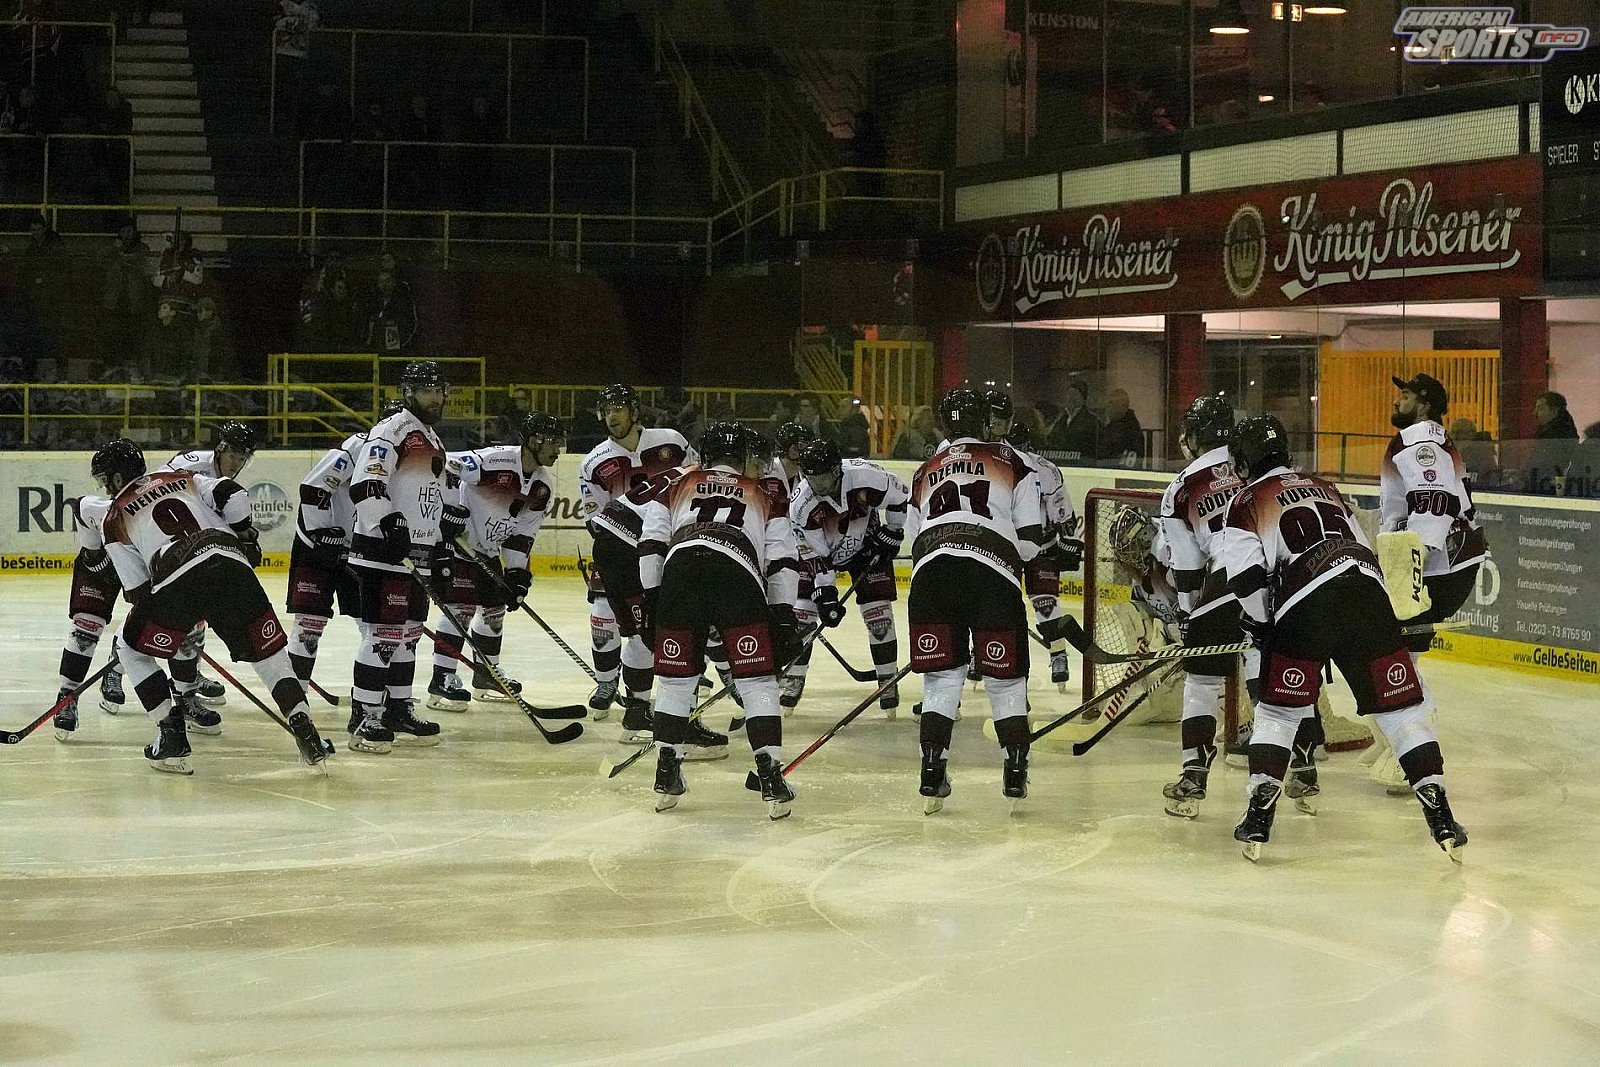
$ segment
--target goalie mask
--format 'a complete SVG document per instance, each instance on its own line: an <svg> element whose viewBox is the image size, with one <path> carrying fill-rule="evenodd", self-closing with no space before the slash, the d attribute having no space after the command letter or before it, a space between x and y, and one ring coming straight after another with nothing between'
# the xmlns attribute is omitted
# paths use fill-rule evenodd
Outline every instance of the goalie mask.
<svg viewBox="0 0 1600 1067"><path fill-rule="evenodd" d="M1109 539L1113 556L1118 562L1142 575L1149 572L1153 563L1153 551L1156 529L1148 514L1139 508L1124 506L1114 516L1109 528Z"/></svg>

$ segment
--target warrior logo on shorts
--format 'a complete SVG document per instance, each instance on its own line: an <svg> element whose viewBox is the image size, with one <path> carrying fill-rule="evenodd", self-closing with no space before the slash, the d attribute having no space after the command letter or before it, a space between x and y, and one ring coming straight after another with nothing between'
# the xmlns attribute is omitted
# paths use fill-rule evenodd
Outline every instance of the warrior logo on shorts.
<svg viewBox="0 0 1600 1067"><path fill-rule="evenodd" d="M165 633L156 633L150 637L150 643L157 648L164 649L172 647L173 643L173 638L171 634Z"/></svg>
<svg viewBox="0 0 1600 1067"><path fill-rule="evenodd" d="M1305 673L1298 668L1291 667L1284 670L1282 674L1282 681L1285 686L1297 689L1303 685L1305 681Z"/></svg>
<svg viewBox="0 0 1600 1067"><path fill-rule="evenodd" d="M263 621L259 631L262 642L268 642L276 638L280 632L279 623L275 618L269 617Z"/></svg>
<svg viewBox="0 0 1600 1067"><path fill-rule="evenodd" d="M1404 664L1396 663L1391 665L1386 674L1387 679L1390 684L1396 686L1402 686L1407 680L1407 673Z"/></svg>
<svg viewBox="0 0 1600 1067"><path fill-rule="evenodd" d="M681 655L681 647L678 641L671 638L663 639L661 650L662 654L666 657L675 659Z"/></svg>
<svg viewBox="0 0 1600 1067"><path fill-rule="evenodd" d="M1006 650L1003 644L997 641L991 641L986 646L986 653L991 661L1000 662L1006 658Z"/></svg>
<svg viewBox="0 0 1600 1067"><path fill-rule="evenodd" d="M937 650L939 642L937 636L931 633L924 633L918 637L917 642L919 651L925 654L931 654Z"/></svg>
<svg viewBox="0 0 1600 1067"><path fill-rule="evenodd" d="M739 638L736 648L739 654L747 657L755 655L758 649L758 643L756 639L753 635L746 635Z"/></svg>

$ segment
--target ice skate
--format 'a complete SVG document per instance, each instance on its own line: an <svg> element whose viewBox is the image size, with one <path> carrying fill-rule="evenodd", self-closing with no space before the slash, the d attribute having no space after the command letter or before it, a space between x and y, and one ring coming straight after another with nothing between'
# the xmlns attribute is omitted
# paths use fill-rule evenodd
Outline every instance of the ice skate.
<svg viewBox="0 0 1600 1067"><path fill-rule="evenodd" d="M353 726L349 746L351 750L379 754L389 754L395 739L393 732L384 723L384 708L377 705L356 705L352 713Z"/></svg>
<svg viewBox="0 0 1600 1067"><path fill-rule="evenodd" d="M1167 814L1177 817L1192 819L1198 816L1199 802L1206 798L1208 773L1206 769L1197 766L1184 768L1177 780L1164 786L1162 791L1167 800L1164 809Z"/></svg>
<svg viewBox="0 0 1600 1067"><path fill-rule="evenodd" d="M780 697L779 702L785 717L789 716L798 704L803 694L806 682L806 676L786 675L779 681Z"/></svg>
<svg viewBox="0 0 1600 1067"><path fill-rule="evenodd" d="M944 799L951 795L952 787L947 771L947 760L933 758L925 753L921 765L919 792L925 799L923 813L930 815L942 810Z"/></svg>
<svg viewBox="0 0 1600 1067"><path fill-rule="evenodd" d="M1266 782L1257 786L1251 794L1246 812L1234 831L1235 839L1244 843L1243 855L1252 862L1259 862L1263 844L1269 841L1276 805L1282 790L1278 784Z"/></svg>
<svg viewBox="0 0 1600 1067"><path fill-rule="evenodd" d="M609 714L609 710L617 699L618 693L618 678L614 677L608 680L597 680L597 684L588 699L587 703L592 712L591 719L596 722L605 720Z"/></svg>
<svg viewBox="0 0 1600 1067"><path fill-rule="evenodd" d="M656 794L655 811L660 812L670 810L677 805L679 797L688 791L682 775L682 760L669 745L659 749L654 788Z"/></svg>
<svg viewBox="0 0 1600 1067"><path fill-rule="evenodd" d="M436 723L416 718L413 711L413 702L408 699L403 700L391 699L387 703L381 724L391 732L394 744L415 747L434 746L440 742L440 726Z"/></svg>
<svg viewBox="0 0 1600 1067"><path fill-rule="evenodd" d="M158 735L156 741L144 747L144 754L154 770L181 775L192 775L193 771L187 759L191 753L183 717L175 711L157 723Z"/></svg>
<svg viewBox="0 0 1600 1067"><path fill-rule="evenodd" d="M769 818L775 821L787 817L796 794L783 775L783 766L766 753L757 753L754 758L763 801L768 802Z"/></svg>
<svg viewBox="0 0 1600 1067"><path fill-rule="evenodd" d="M1284 794L1293 801L1296 809L1305 814L1313 816L1317 814L1317 798L1320 792L1317 769L1313 763L1300 766L1291 766L1284 784Z"/></svg>
<svg viewBox="0 0 1600 1067"><path fill-rule="evenodd" d="M108 714L117 715L121 711L126 699L123 687L123 668L113 658L113 662L102 678L100 684L100 708Z"/></svg>
<svg viewBox="0 0 1600 1067"><path fill-rule="evenodd" d="M59 741L65 742L76 729L78 724L78 697L74 693L74 687L64 687L58 692L57 701L71 695L70 701L58 711L53 720L54 737Z"/></svg>
<svg viewBox="0 0 1600 1067"><path fill-rule="evenodd" d="M885 718L892 721L896 718L896 713L899 703L898 683L891 680L879 698L879 708L885 712Z"/></svg>
<svg viewBox="0 0 1600 1067"><path fill-rule="evenodd" d="M222 721L219 713L201 703L195 692L178 695L175 699L176 706L185 720L187 728L201 734L212 736L220 735L222 731Z"/></svg>
<svg viewBox="0 0 1600 1067"><path fill-rule="evenodd" d="M301 760L308 766L317 767L324 762L331 753L332 746L321 737L314 724L307 713L303 711L297 711L287 719L287 724L299 750Z"/></svg>
<svg viewBox="0 0 1600 1067"><path fill-rule="evenodd" d="M463 685L458 674L453 672L445 673L436 670L427 691L426 705L429 709L454 712L465 712L469 707L472 695Z"/></svg>
<svg viewBox="0 0 1600 1067"><path fill-rule="evenodd" d="M1065 693L1070 679L1070 668L1067 651L1063 649L1058 651L1053 651L1050 656L1051 682L1057 686L1059 692Z"/></svg>
<svg viewBox="0 0 1600 1067"><path fill-rule="evenodd" d="M653 742L653 714L648 701L636 698L624 698L624 710L618 743L632 745L646 745Z"/></svg>
<svg viewBox="0 0 1600 1067"><path fill-rule="evenodd" d="M699 717L687 721L683 743L686 748L681 758L686 761L709 761L727 758L729 739L727 735L715 732L705 726Z"/></svg>
<svg viewBox="0 0 1600 1067"><path fill-rule="evenodd" d="M1015 814L1020 803L1027 795L1029 756L1028 745L1006 748L1002 776L1002 794L1011 801L1011 811Z"/></svg>
<svg viewBox="0 0 1600 1067"><path fill-rule="evenodd" d="M480 701L509 703L514 702L500 687L491 673L485 666L479 664L475 666L472 684L473 689L472 696ZM521 683L502 673L506 687L514 696L520 696L523 688Z"/></svg>
<svg viewBox="0 0 1600 1067"><path fill-rule="evenodd" d="M202 704L214 706L220 706L226 704L226 690L222 682L200 674L198 678L198 686L195 692L196 698Z"/></svg>
<svg viewBox="0 0 1600 1067"><path fill-rule="evenodd" d="M1431 837L1454 863L1462 863L1461 850L1469 843L1466 829L1454 819L1445 790L1441 785L1428 784L1417 788L1416 794L1421 804Z"/></svg>

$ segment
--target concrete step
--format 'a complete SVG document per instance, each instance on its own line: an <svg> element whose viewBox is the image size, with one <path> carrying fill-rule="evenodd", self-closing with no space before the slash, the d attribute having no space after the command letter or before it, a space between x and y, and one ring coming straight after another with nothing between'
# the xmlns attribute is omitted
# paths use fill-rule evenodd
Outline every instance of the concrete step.
<svg viewBox="0 0 1600 1067"><path fill-rule="evenodd" d="M133 43L120 43L118 47L118 59L119 65L124 61L148 62L153 61L176 61L188 63L189 59L189 50L186 44Z"/></svg>
<svg viewBox="0 0 1600 1067"><path fill-rule="evenodd" d="M212 162L209 155L147 152L139 152L135 154L136 172L151 173L186 173L201 172L209 174L212 170Z"/></svg>
<svg viewBox="0 0 1600 1067"><path fill-rule="evenodd" d="M151 26L183 26L184 22L182 13L174 11L151 12L148 21Z"/></svg>
<svg viewBox="0 0 1600 1067"><path fill-rule="evenodd" d="M116 74L121 89L127 79L149 78L162 79L194 78L193 63L171 60L137 61L126 61L119 58L116 67Z"/></svg>
<svg viewBox="0 0 1600 1067"><path fill-rule="evenodd" d="M136 154L146 151L204 153L209 149L207 139L204 135L136 134L132 138Z"/></svg>
<svg viewBox="0 0 1600 1067"><path fill-rule="evenodd" d="M120 74L117 87L124 97L192 98L197 96L197 85L192 74L192 66L185 64L172 64L191 68L188 75L165 77L130 77Z"/></svg>
<svg viewBox="0 0 1600 1067"><path fill-rule="evenodd" d="M175 225L175 217L171 214L147 214L141 213L136 215L136 226L141 233L170 233ZM202 215L190 216L186 214L183 220L183 228L186 232L201 233L221 233L223 229L223 219L218 215Z"/></svg>
<svg viewBox="0 0 1600 1067"><path fill-rule="evenodd" d="M130 94L128 98L135 116L159 114L170 115L200 115L200 103L196 97L161 97L137 96Z"/></svg>
<svg viewBox="0 0 1600 1067"><path fill-rule="evenodd" d="M126 39L131 44L181 44L187 42L187 31L180 27L161 27L130 27L126 32Z"/></svg>
<svg viewBox="0 0 1600 1067"><path fill-rule="evenodd" d="M143 199L167 202L167 194L191 192L214 193L214 179L210 173L185 173L141 171L136 167L133 188Z"/></svg>
<svg viewBox="0 0 1600 1067"><path fill-rule="evenodd" d="M139 133L204 134L204 121L200 117L136 114L134 118L134 132Z"/></svg>
<svg viewBox="0 0 1600 1067"><path fill-rule="evenodd" d="M156 207L171 207L180 205L186 208L205 208L218 206L218 199L213 193L171 192L152 193L146 192L137 192L133 206L136 210L141 204Z"/></svg>

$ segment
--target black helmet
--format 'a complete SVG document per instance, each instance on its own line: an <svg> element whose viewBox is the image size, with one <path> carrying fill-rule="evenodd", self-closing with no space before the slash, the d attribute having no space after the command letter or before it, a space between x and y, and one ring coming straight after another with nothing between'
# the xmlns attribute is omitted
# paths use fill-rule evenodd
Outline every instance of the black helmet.
<svg viewBox="0 0 1600 1067"><path fill-rule="evenodd" d="M404 402L398 399L390 399L383 402L379 410L379 421L389 418L397 414L404 409Z"/></svg>
<svg viewBox="0 0 1600 1067"><path fill-rule="evenodd" d="M559 417L540 411L525 413L519 421L519 438L524 441L532 438L564 438L566 434L565 428Z"/></svg>
<svg viewBox="0 0 1600 1067"><path fill-rule="evenodd" d="M1014 416L1014 404L1009 394L1001 390L990 388L983 391L983 398L988 407L992 417L999 420L1011 420Z"/></svg>
<svg viewBox="0 0 1600 1067"><path fill-rule="evenodd" d="M817 476L840 473L842 466L842 459L840 451L836 444L830 441L818 439L810 442L804 446L799 457L799 467L804 476Z"/></svg>
<svg viewBox="0 0 1600 1067"><path fill-rule="evenodd" d="M137 444L127 438L114 438L97 450L91 460L91 474L96 480L109 489L109 477L114 474L120 474L125 484L143 476L147 470L144 456Z"/></svg>
<svg viewBox="0 0 1600 1067"><path fill-rule="evenodd" d="M1264 414L1249 417L1239 422L1228 442L1229 453L1240 478L1251 480L1278 466L1290 466L1288 434L1282 423L1275 415Z"/></svg>
<svg viewBox="0 0 1600 1067"><path fill-rule="evenodd" d="M701 463L708 467L723 462L742 469L749 455L750 440L744 427L737 422L722 421L711 424L702 434L698 446Z"/></svg>
<svg viewBox="0 0 1600 1067"><path fill-rule="evenodd" d="M637 390L630 386L622 383L615 383L606 387L600 391L596 407L600 410L615 406L625 406L637 414L641 405L641 399Z"/></svg>
<svg viewBox="0 0 1600 1067"><path fill-rule="evenodd" d="M439 363L433 360L416 360L407 364L402 371L400 380L403 395L409 389L433 386L449 386Z"/></svg>
<svg viewBox="0 0 1600 1067"><path fill-rule="evenodd" d="M1022 451L1031 452L1035 451L1035 441L1033 431L1026 422L1014 422L1006 434L1006 441L1014 448Z"/></svg>
<svg viewBox="0 0 1600 1067"><path fill-rule="evenodd" d="M213 442L213 449L219 449L225 446L231 451L251 456L257 449L259 444L258 435L254 429L242 422L235 420L231 420L224 423L216 429Z"/></svg>
<svg viewBox="0 0 1600 1067"><path fill-rule="evenodd" d="M776 431L776 440L778 451L785 454L793 447L816 439L816 434L811 428L798 422L791 421L780 425Z"/></svg>
<svg viewBox="0 0 1600 1067"><path fill-rule="evenodd" d="M983 439L990 419L990 408L984 396L977 391L967 388L958 388L946 394L939 406L939 419L950 438L965 437Z"/></svg>
<svg viewBox="0 0 1600 1067"><path fill-rule="evenodd" d="M756 458L769 459L773 454L772 443L765 435L755 428L746 426L745 428L750 458Z"/></svg>
<svg viewBox="0 0 1600 1067"><path fill-rule="evenodd" d="M1220 396L1201 396L1192 401L1181 417L1179 429L1181 437L1194 436L1200 449L1207 450L1228 443L1234 430L1234 412L1230 404Z"/></svg>

